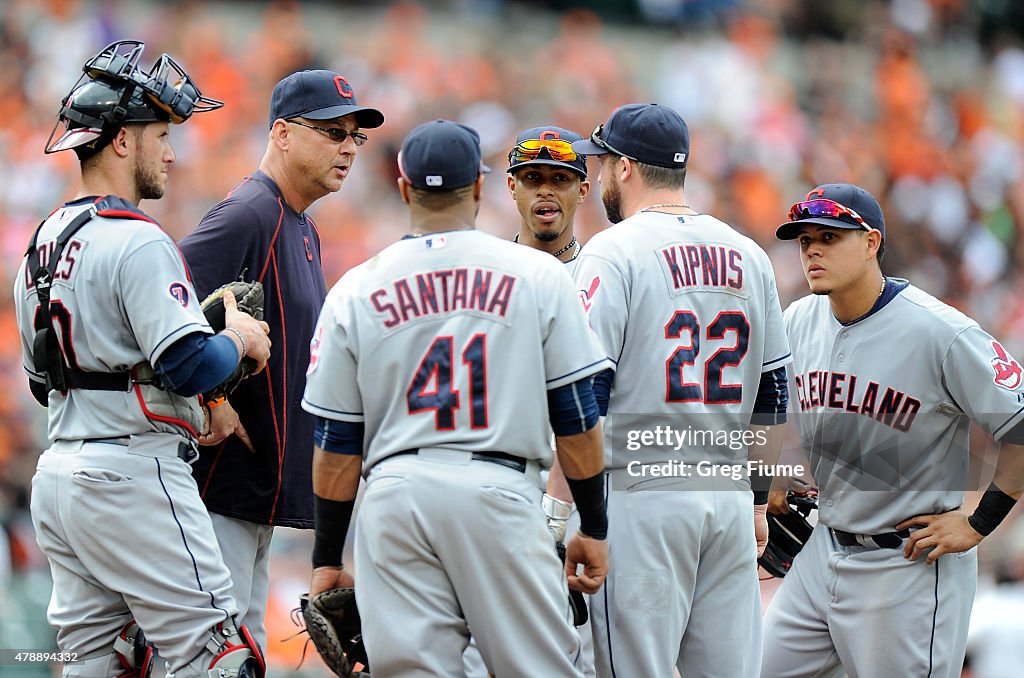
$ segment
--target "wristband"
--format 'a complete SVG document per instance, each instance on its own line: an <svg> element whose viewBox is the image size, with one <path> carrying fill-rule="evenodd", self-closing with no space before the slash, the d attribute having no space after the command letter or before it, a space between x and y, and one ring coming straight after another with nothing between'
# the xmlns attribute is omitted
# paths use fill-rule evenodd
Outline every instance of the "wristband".
<svg viewBox="0 0 1024 678"><path fill-rule="evenodd" d="M580 531L593 538L603 540L607 537L608 520L604 492L604 473L600 472L593 477L579 480L566 477L566 480L572 493L580 518Z"/></svg>
<svg viewBox="0 0 1024 678"><path fill-rule="evenodd" d="M968 517L968 521L972 528L983 536L987 536L996 528L1015 506L1016 500L1003 492L992 482L987 490L977 508L972 515Z"/></svg>
<svg viewBox="0 0 1024 678"><path fill-rule="evenodd" d="M243 336L240 331L232 327L227 327L223 330L226 332L232 332L238 339L241 345L241 354L239 360L240 360L246 356L248 351L246 342Z"/></svg>
<svg viewBox="0 0 1024 678"><path fill-rule="evenodd" d="M222 405L226 402L226 396L222 395L205 401L206 408L213 409Z"/></svg>
<svg viewBox="0 0 1024 678"><path fill-rule="evenodd" d="M766 505L769 500L769 491L753 491L753 503L755 506Z"/></svg>
<svg viewBox="0 0 1024 678"><path fill-rule="evenodd" d="M315 538L312 556L312 568L328 566L333 567L342 567L342 555L346 538L354 507L355 500L343 501L330 500L314 495L314 508Z"/></svg>

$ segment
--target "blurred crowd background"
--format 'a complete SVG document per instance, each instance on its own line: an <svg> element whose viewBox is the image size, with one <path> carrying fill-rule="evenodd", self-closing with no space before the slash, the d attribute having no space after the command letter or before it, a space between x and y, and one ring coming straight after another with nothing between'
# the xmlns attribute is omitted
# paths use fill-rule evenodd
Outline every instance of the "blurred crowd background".
<svg viewBox="0 0 1024 678"><path fill-rule="evenodd" d="M866 187L880 199L888 221L885 273L905 277L977 319L1020 358L1024 351L1024 6L1011 0L630 0L527 2L456 0L412 4L363 1L277 2L90 0L0 0L0 288L9 289L33 228L78 187L74 154L43 155L61 100L78 78L83 61L112 40L130 38L147 42L145 62L171 52L206 93L227 103L218 113L198 116L171 131L177 157L165 199L141 205L179 239L259 161L266 145L268 99L274 83L293 70L323 67L345 74L361 102L384 111L386 126L373 131L342 191L313 205L329 285L348 269L403 235L408 218L395 188L397 147L412 126L435 117L455 118L479 129L490 166L479 227L511 239L519 220L505 183L506 154L519 130L550 122L588 134L616 104L651 100L675 107L689 123L692 141L686 191L689 203L730 223L761 242L773 257L784 306L806 290L794 244L775 243L773 233L789 207L817 183L848 181ZM22 370L10 293L0 295L0 521L7 536L0 544L0 648L41 648L53 645L43 612L50 588L44 560L36 551L27 512L27 491L37 455L45 445L44 411L31 399ZM995 641L983 622L974 645L1024 649L1024 595L1014 586L1024 575L1024 527L1010 523L984 542L978 615L1002 634ZM298 664L303 640L281 641L295 631L287 613L308 582L308 535L280 530L275 540L274 586L268 623L272 667L279 676ZM592 160L594 190L576 217L581 242L606 225ZM1008 674L987 669L983 648L972 653L974 676L1024 675L1024 658ZM309 658L301 671L318 672Z"/></svg>

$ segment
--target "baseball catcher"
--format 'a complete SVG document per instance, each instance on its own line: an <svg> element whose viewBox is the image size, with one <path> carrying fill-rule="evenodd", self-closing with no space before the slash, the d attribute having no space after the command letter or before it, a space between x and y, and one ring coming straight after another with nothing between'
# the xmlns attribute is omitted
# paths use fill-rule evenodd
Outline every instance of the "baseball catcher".
<svg viewBox="0 0 1024 678"><path fill-rule="evenodd" d="M758 564L772 576L783 578L792 566L793 560L810 537L813 527L808 521L811 511L817 508L817 495L812 492L797 492L789 491L787 495L787 503L790 508L788 513L767 513L769 532L769 539L763 555L758 559Z"/></svg>
<svg viewBox="0 0 1024 678"><path fill-rule="evenodd" d="M224 299L224 294L229 291L233 294L239 311L249 314L257 320L263 320L264 296L264 288L259 281L245 282L242 278L244 271L239 279L221 286L209 294L202 302L201 306L207 321L215 332L224 331L226 327ZM245 356L228 379L204 395L205 402L218 401L228 396L236 389L240 382L249 376L255 371L257 364L252 358ZM246 343L242 340L243 348Z"/></svg>
<svg viewBox="0 0 1024 678"><path fill-rule="evenodd" d="M316 595L311 600L306 593L300 597L300 610L311 640L325 663L335 674L344 678L369 677L369 665L361 634L361 622L353 588L333 588ZM366 672L353 670L356 664L361 664Z"/></svg>

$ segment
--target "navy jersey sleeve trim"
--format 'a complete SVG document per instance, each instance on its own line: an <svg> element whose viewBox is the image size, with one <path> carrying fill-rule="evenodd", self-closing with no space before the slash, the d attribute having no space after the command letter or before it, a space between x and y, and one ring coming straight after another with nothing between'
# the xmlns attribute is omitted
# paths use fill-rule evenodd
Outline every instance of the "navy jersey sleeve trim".
<svg viewBox="0 0 1024 678"><path fill-rule="evenodd" d="M1024 406L1022 406L999 427L993 432L993 436L997 441L1011 443L1010 436L1014 440L1020 440L1024 443L1024 427L1020 426L1024 423Z"/></svg>
<svg viewBox="0 0 1024 678"><path fill-rule="evenodd" d="M339 421L360 422L365 418L363 412L349 412L325 407L315 404L304 398L301 401L303 409L317 416Z"/></svg>
<svg viewBox="0 0 1024 678"><path fill-rule="evenodd" d="M598 371L593 368L612 362L609 358L603 358L571 372L558 377L546 380L546 384L548 384L550 389L556 388L572 378L573 377L582 373L587 373L587 376Z"/></svg>
<svg viewBox="0 0 1024 678"><path fill-rule="evenodd" d="M763 363L764 372L770 369L775 369L771 367L786 360L787 361L791 358L792 354L788 353L765 363Z"/></svg>

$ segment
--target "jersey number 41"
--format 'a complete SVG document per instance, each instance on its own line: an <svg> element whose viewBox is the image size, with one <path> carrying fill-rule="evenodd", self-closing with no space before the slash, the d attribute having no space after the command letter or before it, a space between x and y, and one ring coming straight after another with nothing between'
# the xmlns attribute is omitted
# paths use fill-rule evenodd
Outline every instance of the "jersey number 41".
<svg viewBox="0 0 1024 678"><path fill-rule="evenodd" d="M431 410L435 412L436 429L441 430L455 430L455 412L461 407L460 392L454 388L454 338L449 336L438 336L424 356L407 390L407 401L410 414ZM461 353L461 359L469 371L470 424L473 429L488 428L486 361L486 334L475 334Z"/></svg>

